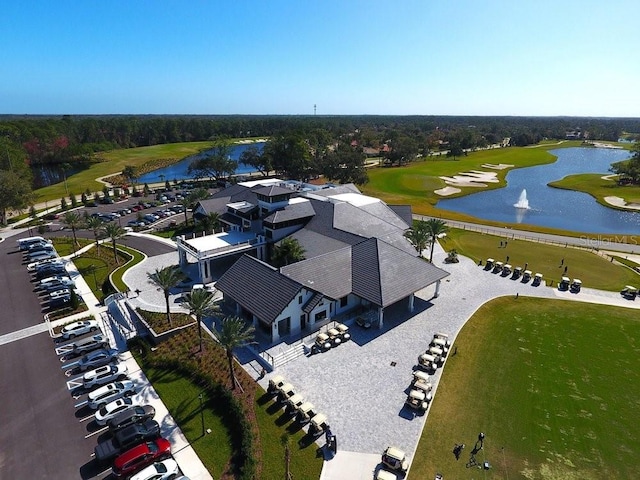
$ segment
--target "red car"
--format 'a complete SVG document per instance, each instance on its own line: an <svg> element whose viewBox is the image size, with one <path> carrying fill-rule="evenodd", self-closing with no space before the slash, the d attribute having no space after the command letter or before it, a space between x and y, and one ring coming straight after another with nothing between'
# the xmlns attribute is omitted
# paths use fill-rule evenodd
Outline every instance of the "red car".
<svg viewBox="0 0 640 480"><path fill-rule="evenodd" d="M124 478L155 462L171 457L170 442L164 438L160 438L153 441L149 441L132 448L119 456L115 459L112 470L114 478Z"/></svg>

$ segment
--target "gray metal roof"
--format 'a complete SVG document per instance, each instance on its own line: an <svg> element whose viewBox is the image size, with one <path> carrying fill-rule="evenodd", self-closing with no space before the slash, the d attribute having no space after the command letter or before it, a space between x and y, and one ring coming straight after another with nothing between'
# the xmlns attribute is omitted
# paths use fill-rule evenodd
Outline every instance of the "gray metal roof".
<svg viewBox="0 0 640 480"><path fill-rule="evenodd" d="M275 196L286 195L291 195L295 192L293 190L275 185L271 185L267 186L263 186L256 189L253 191L257 194L269 197Z"/></svg>
<svg viewBox="0 0 640 480"><path fill-rule="evenodd" d="M351 245L351 242L346 242L323 234L308 228L303 228L288 236L294 239L305 249L305 258L311 258L331 252L345 247Z"/></svg>
<svg viewBox="0 0 640 480"><path fill-rule="evenodd" d="M216 283L216 288L262 320L269 323L273 322L287 305L293 300L301 289L301 285L281 273L276 269L265 263L255 258L245 254L226 271Z"/></svg>
<svg viewBox="0 0 640 480"><path fill-rule="evenodd" d="M379 306L385 307L446 277L449 273L415 256L375 238L371 238L352 247L352 281L354 294L366 299Z"/></svg>
<svg viewBox="0 0 640 480"><path fill-rule="evenodd" d="M299 202L288 205L282 209L274 212L264 219L265 222L276 223L298 219L302 219L311 217L316 214L310 201L302 201L304 202Z"/></svg>
<svg viewBox="0 0 640 480"><path fill-rule="evenodd" d="M282 274L294 280L306 288L320 292L325 296L334 299L339 299L347 295L352 292L351 252L351 248L347 247L332 252L288 265L280 269Z"/></svg>

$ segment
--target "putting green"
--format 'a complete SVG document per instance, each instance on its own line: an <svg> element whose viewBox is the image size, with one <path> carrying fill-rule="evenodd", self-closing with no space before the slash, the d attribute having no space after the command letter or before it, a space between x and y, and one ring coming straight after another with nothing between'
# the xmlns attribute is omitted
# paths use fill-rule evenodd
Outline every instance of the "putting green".
<svg viewBox="0 0 640 480"><path fill-rule="evenodd" d="M448 359L412 465L410 479L431 479L438 471L447 479L557 479L586 480L606 478L626 479L640 478L640 431L637 427L637 415L640 404L640 322L637 310L563 301L509 297L497 299L481 307L463 328L455 342L457 353ZM486 434L483 448L474 455L478 464L488 461L492 468L483 470L469 462L480 431ZM466 443L458 461L453 455L455 443Z"/></svg>

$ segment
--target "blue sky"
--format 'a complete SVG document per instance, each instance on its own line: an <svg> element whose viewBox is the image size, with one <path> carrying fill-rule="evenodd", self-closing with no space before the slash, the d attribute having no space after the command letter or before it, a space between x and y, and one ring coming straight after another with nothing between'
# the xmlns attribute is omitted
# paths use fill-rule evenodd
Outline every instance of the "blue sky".
<svg viewBox="0 0 640 480"><path fill-rule="evenodd" d="M3 4L0 25L0 114L312 114L315 103L318 114L515 115L640 116L640 27L640 3L636 0L510 0L398 0L390 1L324 0L245 0L209 1L128 0L90 1L10 0Z"/></svg>

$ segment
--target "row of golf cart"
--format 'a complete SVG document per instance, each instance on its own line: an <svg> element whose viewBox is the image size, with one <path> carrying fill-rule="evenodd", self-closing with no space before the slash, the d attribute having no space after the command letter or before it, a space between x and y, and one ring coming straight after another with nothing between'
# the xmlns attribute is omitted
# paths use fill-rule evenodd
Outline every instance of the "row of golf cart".
<svg viewBox="0 0 640 480"><path fill-rule="evenodd" d="M275 401L281 404L284 408L286 413L293 417L301 425L309 424L309 434L315 437L324 432L330 431L326 415L318 412L314 405L310 402L306 401L302 395L296 392L292 384L288 382L280 375L275 375L269 382L267 392L275 397Z"/></svg>
<svg viewBox="0 0 640 480"><path fill-rule="evenodd" d="M563 276L560 281L557 288L561 291L569 291L572 293L576 293L580 292L582 284L581 280L576 278L572 282L569 277Z"/></svg>
<svg viewBox="0 0 640 480"><path fill-rule="evenodd" d="M487 258L484 269L495 274L499 274L503 277L509 277L513 280L519 280L523 283L528 283L533 278L532 286L538 286L542 283L543 275L540 273L533 274L531 270L525 269L521 267L512 267L512 265L498 261L496 261L492 258Z"/></svg>
<svg viewBox="0 0 640 480"><path fill-rule="evenodd" d="M329 329L325 332L318 334L312 347L312 352L323 352L338 346L342 343L348 341L351 337L348 326L337 322L334 327Z"/></svg>
<svg viewBox="0 0 640 480"><path fill-rule="evenodd" d="M429 380L429 374L435 373L436 369L442 366L451 346L451 343L447 334L441 333L435 333L431 342L425 352L418 357L418 369L413 371L413 376L405 404L410 408L419 412L426 411L432 399L432 393L433 386Z"/></svg>

